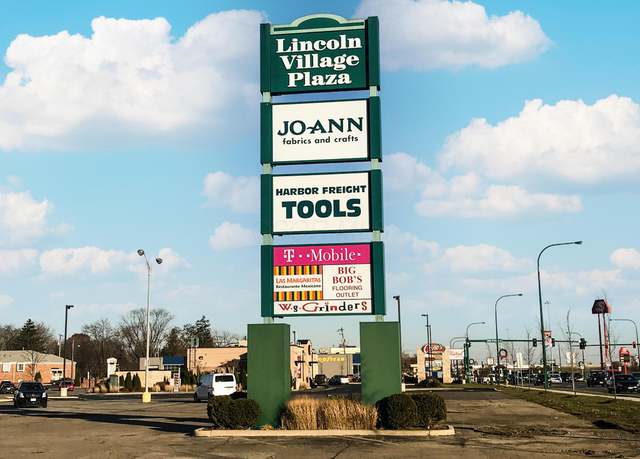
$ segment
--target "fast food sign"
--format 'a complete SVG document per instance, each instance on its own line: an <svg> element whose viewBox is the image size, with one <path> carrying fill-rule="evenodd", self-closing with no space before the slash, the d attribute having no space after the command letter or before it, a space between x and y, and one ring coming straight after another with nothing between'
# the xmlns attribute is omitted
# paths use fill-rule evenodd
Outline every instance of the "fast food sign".
<svg viewBox="0 0 640 459"><path fill-rule="evenodd" d="M263 316L278 316L366 314L380 314L383 307L384 287L382 242L371 243L299 245L263 247L263 274L267 264L271 267L271 276L263 276Z"/></svg>

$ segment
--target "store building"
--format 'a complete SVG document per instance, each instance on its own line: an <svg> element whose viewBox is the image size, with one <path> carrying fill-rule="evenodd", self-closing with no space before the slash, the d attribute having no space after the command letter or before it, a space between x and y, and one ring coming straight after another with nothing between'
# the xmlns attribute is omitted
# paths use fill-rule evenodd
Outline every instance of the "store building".
<svg viewBox="0 0 640 459"><path fill-rule="evenodd" d="M62 378L63 376L63 366L64 358L55 355L26 350L11 350L9 351L0 351L0 380L8 380L16 384L23 381L33 381L38 372L40 374L42 384L49 384ZM76 363L66 358L66 378L75 378Z"/></svg>

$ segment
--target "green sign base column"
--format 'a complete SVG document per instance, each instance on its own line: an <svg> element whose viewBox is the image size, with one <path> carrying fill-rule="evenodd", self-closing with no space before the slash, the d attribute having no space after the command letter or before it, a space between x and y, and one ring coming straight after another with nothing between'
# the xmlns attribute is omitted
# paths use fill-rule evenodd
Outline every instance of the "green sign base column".
<svg viewBox="0 0 640 459"><path fill-rule="evenodd" d="M362 398L363 403L372 405L384 397L401 392L401 375L399 329L398 322L361 322L360 327Z"/></svg>
<svg viewBox="0 0 640 459"><path fill-rule="evenodd" d="M290 397L291 387L290 352L290 326L286 324L248 324L247 385L248 398L256 401L259 405L262 413L258 420L258 426L269 424L275 427L279 424L280 412Z"/></svg>

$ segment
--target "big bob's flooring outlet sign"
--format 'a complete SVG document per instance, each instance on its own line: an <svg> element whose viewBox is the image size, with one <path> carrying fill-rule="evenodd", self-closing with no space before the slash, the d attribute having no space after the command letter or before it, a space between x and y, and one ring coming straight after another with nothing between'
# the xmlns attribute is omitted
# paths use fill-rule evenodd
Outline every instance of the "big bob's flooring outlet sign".
<svg viewBox="0 0 640 459"><path fill-rule="evenodd" d="M264 236L261 254L261 312L263 317L296 316L385 314L384 287L384 246L377 236L370 242L302 245L273 245L271 235L371 232L383 232L382 204L381 137L379 86L378 20L374 17L363 20L349 20L333 15L311 15L285 25L261 25L261 163L265 166L261 178L261 232ZM272 174L272 166L356 162L371 161L371 170L318 173ZM370 97L356 99L299 101L273 104L272 96L368 89Z"/></svg>

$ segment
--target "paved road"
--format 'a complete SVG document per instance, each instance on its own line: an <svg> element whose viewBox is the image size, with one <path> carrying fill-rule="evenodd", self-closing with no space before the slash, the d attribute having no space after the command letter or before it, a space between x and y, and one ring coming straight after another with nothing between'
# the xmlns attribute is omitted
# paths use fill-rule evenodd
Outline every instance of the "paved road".
<svg viewBox="0 0 640 459"><path fill-rule="evenodd" d="M576 383L576 391L579 392L589 394L594 394L609 395L607 389L601 386L587 387L585 383ZM551 384L550 387L552 389L572 390L572 383L563 383L561 384ZM640 393L622 393L623 396L628 397L640 398ZM533 387L542 388L542 386L530 386Z"/></svg>
<svg viewBox="0 0 640 459"><path fill-rule="evenodd" d="M640 450L640 439L621 431L599 429L586 421L497 392L478 392L442 391L441 395L447 400L449 420L457 430L456 436L427 439L400 439L381 436L374 438L322 438L216 439L191 437L191 433L196 427L207 426L205 404L194 403L183 397L156 397L151 404L144 404L127 399L87 398L68 400L51 400L48 409L31 409L15 410L7 404L0 405L0 457L18 457L43 454L50 458L65 457L155 457L278 458L338 458L386 457L413 458L436 457L488 458L501 457L527 458L538 457L612 456L631 457Z"/></svg>

